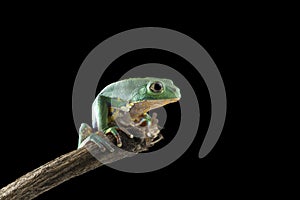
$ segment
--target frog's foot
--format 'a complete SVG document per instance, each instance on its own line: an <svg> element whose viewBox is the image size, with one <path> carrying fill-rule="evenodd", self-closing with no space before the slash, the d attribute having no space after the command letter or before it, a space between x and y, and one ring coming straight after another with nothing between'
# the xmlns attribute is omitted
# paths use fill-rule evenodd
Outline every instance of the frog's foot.
<svg viewBox="0 0 300 200"><path fill-rule="evenodd" d="M144 125L146 132L147 137L155 139L158 135L160 131L158 125L157 113L153 113L152 118L149 114L145 113L141 121L145 124ZM152 144L154 144L162 139L161 136L157 141Z"/></svg>
<svg viewBox="0 0 300 200"><path fill-rule="evenodd" d="M163 136L162 135L158 135L158 139L157 137L149 144L153 146L155 144L163 139Z"/></svg>
<svg viewBox="0 0 300 200"><path fill-rule="evenodd" d="M138 126L148 126L148 128L151 124L152 119L150 115L148 113L144 113L142 116L141 120L133 125Z"/></svg>
<svg viewBox="0 0 300 200"><path fill-rule="evenodd" d="M116 139L117 145L118 147L122 147L122 143L121 138L117 130L119 128L115 126L112 127L108 128L103 132L106 134L111 133Z"/></svg>
<svg viewBox="0 0 300 200"><path fill-rule="evenodd" d="M93 130L88 124L84 123L82 123L79 129L79 135L78 148L80 147L82 142L90 135L92 134Z"/></svg>
<svg viewBox="0 0 300 200"><path fill-rule="evenodd" d="M100 133L98 132L94 133L92 133L80 144L79 148L83 147L86 143L90 142L90 141L95 143L100 149L101 153L102 152L106 151L107 148L110 152L114 152L114 149L104 137L100 137L102 136L98 134Z"/></svg>

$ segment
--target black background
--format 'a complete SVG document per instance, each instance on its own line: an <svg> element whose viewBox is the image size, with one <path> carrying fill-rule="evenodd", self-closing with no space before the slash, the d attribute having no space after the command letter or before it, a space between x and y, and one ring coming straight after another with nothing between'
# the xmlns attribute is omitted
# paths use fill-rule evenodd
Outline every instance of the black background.
<svg viewBox="0 0 300 200"><path fill-rule="evenodd" d="M2 51L1 75L2 101L2 125L0 150L1 154L0 187L4 186L17 178L43 164L63 154L76 149L77 145L77 132L73 122L72 109L72 90L77 71L85 58L92 49L105 39L117 33L133 28L148 26L155 26L169 28L179 31L191 37L200 43L210 55L218 67L223 78L227 94L228 108L225 126L218 142L212 151L203 159L198 159L198 154L209 120L210 106L206 88L203 80L195 80L192 74L189 78L193 83L199 82L197 90L203 97L200 107L203 117L197 138L183 156L167 167L150 173L136 174L120 172L105 166L70 180L51 190L41 195L36 199L56 199L63 196L68 198L81 197L90 198L109 194L118 199L129 194L136 198L164 193L182 194L186 193L200 195L207 193L213 195L222 190L223 194L234 194L238 191L248 195L265 190L264 185L274 178L269 170L269 165L265 165L270 157L269 151L257 153L260 145L258 132L253 128L261 122L251 116L257 114L251 107L261 99L255 98L250 99L250 87L256 84L245 79L252 78L249 74L254 66L251 58L261 56L257 54L249 54L250 49L255 47L258 33L249 20L242 23L228 20L211 22L199 21L190 22L186 21L115 23L104 23L100 20L93 24L87 24L85 20L80 21L68 19L45 19L41 21L34 18L26 18L7 23L4 32ZM158 52L136 52L120 61L112 64L117 70L119 64L135 65L140 62L146 62L154 60L171 65L184 64L183 60L165 54L157 59ZM99 84L99 89L107 83L117 80L119 74L113 72L107 74ZM172 104L167 108L172 113ZM260 78L255 76L255 82Z"/></svg>

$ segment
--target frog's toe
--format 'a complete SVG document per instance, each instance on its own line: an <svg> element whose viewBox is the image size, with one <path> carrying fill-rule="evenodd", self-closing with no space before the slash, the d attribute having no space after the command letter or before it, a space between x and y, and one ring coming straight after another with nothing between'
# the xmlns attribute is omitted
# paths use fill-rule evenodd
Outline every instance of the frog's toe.
<svg viewBox="0 0 300 200"><path fill-rule="evenodd" d="M87 124L86 123L82 123L79 129L79 133L83 135L87 135L92 133L93 129Z"/></svg>
<svg viewBox="0 0 300 200"><path fill-rule="evenodd" d="M84 123L82 123L79 129L79 137L78 144L78 148L83 146L80 144L89 136L92 134L93 130L88 124Z"/></svg>
<svg viewBox="0 0 300 200"><path fill-rule="evenodd" d="M118 147L122 147L122 143L121 138L118 132L116 127L110 127L112 128L108 128L105 132L105 134L112 133L116 140L117 145Z"/></svg>
<svg viewBox="0 0 300 200"><path fill-rule="evenodd" d="M92 141L98 145L100 147L101 151L107 149L111 152L115 151L114 150L112 146L106 141L106 139L100 136L95 133L94 133L90 136L91 140Z"/></svg>
<svg viewBox="0 0 300 200"><path fill-rule="evenodd" d="M110 152L114 152L114 149L108 141L105 141L107 140L96 133L93 133L83 141L80 145L80 147L82 147L87 143L90 141L96 144L99 148L101 152L107 151L106 150L107 148Z"/></svg>

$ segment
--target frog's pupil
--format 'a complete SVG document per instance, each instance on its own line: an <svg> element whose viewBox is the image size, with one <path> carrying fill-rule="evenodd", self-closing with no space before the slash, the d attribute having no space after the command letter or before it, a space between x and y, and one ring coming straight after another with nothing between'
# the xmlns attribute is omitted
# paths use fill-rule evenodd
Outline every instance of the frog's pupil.
<svg viewBox="0 0 300 200"><path fill-rule="evenodd" d="M162 85L159 83L155 83L154 86L154 90L159 91L162 89Z"/></svg>

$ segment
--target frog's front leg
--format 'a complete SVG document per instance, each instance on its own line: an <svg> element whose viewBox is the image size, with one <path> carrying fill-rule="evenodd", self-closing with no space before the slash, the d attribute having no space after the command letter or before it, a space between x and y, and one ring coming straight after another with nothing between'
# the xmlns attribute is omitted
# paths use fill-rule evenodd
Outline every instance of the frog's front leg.
<svg viewBox="0 0 300 200"><path fill-rule="evenodd" d="M118 129L120 129L116 126L111 126L113 127L110 127L104 130L105 135L106 134L110 133L115 137L116 141L118 147L122 147L122 143L121 138L117 130Z"/></svg>
<svg viewBox="0 0 300 200"><path fill-rule="evenodd" d="M139 122L136 123L135 126L139 126L143 124L143 123L147 123L144 125L147 125L149 127L151 124L151 120L152 120L151 116L147 113L144 113Z"/></svg>
<svg viewBox="0 0 300 200"><path fill-rule="evenodd" d="M148 113L144 113L140 121L134 126L141 126L146 128L146 135L150 138L156 138L158 135L160 131L158 127L158 123L157 114L155 113L153 113L152 118ZM158 141L162 139L161 137Z"/></svg>

